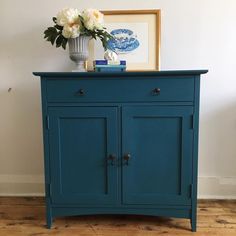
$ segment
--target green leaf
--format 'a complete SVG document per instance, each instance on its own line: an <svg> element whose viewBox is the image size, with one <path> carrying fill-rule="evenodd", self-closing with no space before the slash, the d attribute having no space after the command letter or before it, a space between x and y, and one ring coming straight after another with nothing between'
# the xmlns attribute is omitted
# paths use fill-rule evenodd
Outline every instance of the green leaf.
<svg viewBox="0 0 236 236"><path fill-rule="evenodd" d="M56 40L56 47L60 47L62 44L64 37L61 35L59 35Z"/></svg>
<svg viewBox="0 0 236 236"><path fill-rule="evenodd" d="M56 32L57 32L56 28L52 27L48 27L46 31L45 29L45 33L48 32L53 32L51 33Z"/></svg>
<svg viewBox="0 0 236 236"><path fill-rule="evenodd" d="M55 27L48 27L50 28L46 28L48 29L44 31L44 37L46 40L47 41L51 42L52 46L54 44L55 40L57 37L59 33Z"/></svg>
<svg viewBox="0 0 236 236"><path fill-rule="evenodd" d="M80 15L79 14L79 18L82 25L84 26L84 18Z"/></svg>
<svg viewBox="0 0 236 236"><path fill-rule="evenodd" d="M63 37L62 46L62 47L65 51L66 47L68 40L67 38Z"/></svg>
<svg viewBox="0 0 236 236"><path fill-rule="evenodd" d="M58 18L54 17L52 19L54 23L57 23L57 19Z"/></svg>
<svg viewBox="0 0 236 236"><path fill-rule="evenodd" d="M63 26L60 26L56 24L54 27L59 30L62 31L63 30Z"/></svg>
<svg viewBox="0 0 236 236"><path fill-rule="evenodd" d="M51 44L53 45L56 39L58 34L54 34L56 35L52 35L50 39Z"/></svg>

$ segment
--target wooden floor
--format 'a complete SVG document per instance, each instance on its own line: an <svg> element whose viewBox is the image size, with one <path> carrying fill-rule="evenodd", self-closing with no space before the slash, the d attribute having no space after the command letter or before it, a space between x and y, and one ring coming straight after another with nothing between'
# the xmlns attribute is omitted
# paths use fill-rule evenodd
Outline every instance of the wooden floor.
<svg viewBox="0 0 236 236"><path fill-rule="evenodd" d="M176 235L183 236L187 235L206 236L236 236L236 201L230 201L226 200L222 201L206 200L199 201L198 207L198 232L193 234L190 230L190 225L189 220L146 216L116 216L112 215L106 216L85 216L58 218L54 220L53 226L51 230L45 229L45 215L44 198L0 197L0 236L16 235L20 235L24 236L29 235L33 236L48 235L54 235L58 236L62 235L69 236L73 235L82 236L94 235L101 236L133 236Z"/></svg>

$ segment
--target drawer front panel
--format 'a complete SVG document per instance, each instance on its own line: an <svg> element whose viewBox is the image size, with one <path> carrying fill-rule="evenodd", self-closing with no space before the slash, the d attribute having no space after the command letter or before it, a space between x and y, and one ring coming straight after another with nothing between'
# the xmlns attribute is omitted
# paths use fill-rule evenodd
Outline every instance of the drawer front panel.
<svg viewBox="0 0 236 236"><path fill-rule="evenodd" d="M99 79L77 80L58 79L47 80L47 98L48 102L147 102L170 101L194 101L194 77L187 77L185 78L169 78L147 79L109 79Z"/></svg>

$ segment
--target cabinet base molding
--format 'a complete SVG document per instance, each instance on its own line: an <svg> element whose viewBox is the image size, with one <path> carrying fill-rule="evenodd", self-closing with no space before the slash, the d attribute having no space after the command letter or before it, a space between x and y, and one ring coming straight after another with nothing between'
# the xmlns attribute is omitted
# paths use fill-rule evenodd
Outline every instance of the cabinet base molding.
<svg viewBox="0 0 236 236"><path fill-rule="evenodd" d="M143 209L131 208L100 208L90 207L92 208L78 207L51 207L52 217L67 216L92 215L109 214L140 215L160 216L167 217L185 218L189 219L191 214L191 213L190 209L168 208Z"/></svg>
<svg viewBox="0 0 236 236"><path fill-rule="evenodd" d="M50 212L50 213L47 217L47 228L49 228L50 230L53 220L53 218L57 217L72 216L95 215L107 215L111 214L130 215L145 215L162 217L166 217L183 218L190 219L190 223L192 222L191 219L191 211L190 207L186 208L172 208L174 207L168 208L138 208L140 209L134 208L130 208L98 207L78 207L71 206L67 207L54 207L48 208L48 212Z"/></svg>

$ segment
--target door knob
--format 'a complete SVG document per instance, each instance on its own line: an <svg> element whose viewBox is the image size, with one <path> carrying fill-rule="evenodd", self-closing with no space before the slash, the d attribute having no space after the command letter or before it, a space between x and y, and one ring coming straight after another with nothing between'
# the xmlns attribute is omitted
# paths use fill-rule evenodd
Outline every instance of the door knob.
<svg viewBox="0 0 236 236"><path fill-rule="evenodd" d="M110 154L107 159L111 164L113 166L114 165L116 160L116 156L114 154Z"/></svg>
<svg viewBox="0 0 236 236"><path fill-rule="evenodd" d="M131 154L129 153L125 153L127 154L124 154L123 158L125 161L125 165L128 165L129 163L130 157L131 159Z"/></svg>
<svg viewBox="0 0 236 236"><path fill-rule="evenodd" d="M161 89L159 88L154 88L152 91L154 95L159 95L161 91Z"/></svg>
<svg viewBox="0 0 236 236"><path fill-rule="evenodd" d="M85 93L83 89L79 89L77 92L78 95L83 96L85 95Z"/></svg>

